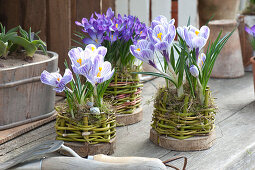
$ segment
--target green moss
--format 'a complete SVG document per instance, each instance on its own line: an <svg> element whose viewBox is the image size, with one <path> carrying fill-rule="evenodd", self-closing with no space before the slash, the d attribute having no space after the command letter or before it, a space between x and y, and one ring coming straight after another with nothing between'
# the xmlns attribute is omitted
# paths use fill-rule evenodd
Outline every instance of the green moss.
<svg viewBox="0 0 255 170"><path fill-rule="evenodd" d="M114 114L114 110L111 107L110 103L108 102L103 102L103 104L101 108L99 108L101 112L101 114L100 115L90 114L90 108L86 105L74 105L76 106L74 109L74 118L72 118L70 111L69 113L69 108L67 103L65 102L63 103L58 103L55 107L56 111L62 115L67 117L74 122L78 124L83 125L84 123L83 119L85 115L86 116L88 117L88 121L89 125L92 124L98 124L102 117L102 114L106 115L107 117L112 114Z"/></svg>

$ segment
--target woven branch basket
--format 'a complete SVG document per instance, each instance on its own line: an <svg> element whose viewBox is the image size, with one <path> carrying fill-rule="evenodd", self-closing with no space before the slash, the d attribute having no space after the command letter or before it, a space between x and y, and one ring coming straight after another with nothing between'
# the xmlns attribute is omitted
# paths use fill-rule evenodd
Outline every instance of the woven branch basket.
<svg viewBox="0 0 255 170"><path fill-rule="evenodd" d="M55 126L57 135L56 139L59 140L75 142L84 142L90 144L107 143L111 141L116 135L116 128L115 130L116 124L116 118L114 114L102 114L98 121L91 123L88 116L84 116L83 118L83 122L82 123L78 123L65 116L61 113L58 113Z"/></svg>
<svg viewBox="0 0 255 170"><path fill-rule="evenodd" d="M112 81L109 85L105 93L104 99L110 101L115 110L117 117L117 123L121 123L118 120L118 116L123 115L129 115L134 113L140 107L141 103L141 95L143 84L141 84L137 74L130 74L131 71L127 71L127 73L123 73L117 70ZM137 122L127 121L126 124L123 125L132 124ZM137 119L137 121L141 121L142 116L141 114L137 114L137 116L141 117L141 120ZM133 120L133 117L129 117L132 118Z"/></svg>
<svg viewBox="0 0 255 170"><path fill-rule="evenodd" d="M156 131L159 135L163 135L171 137L177 139L185 139L190 138L196 136L204 136L209 135L214 129L215 125L214 125L216 110L216 108L210 105L213 101L208 87L206 90L205 102L204 105L195 112L187 112L189 106L191 101L190 102L189 96L185 96L184 100L184 104L182 108L179 112L173 112L169 111L164 100L166 99L166 95L161 96L162 100L160 100L154 103L155 111L154 109L153 117L152 129Z"/></svg>

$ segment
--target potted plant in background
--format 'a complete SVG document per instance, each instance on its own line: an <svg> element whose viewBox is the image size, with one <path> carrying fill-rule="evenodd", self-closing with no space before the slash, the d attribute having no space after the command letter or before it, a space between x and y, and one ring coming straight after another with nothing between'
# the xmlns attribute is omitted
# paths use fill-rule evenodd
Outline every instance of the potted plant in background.
<svg viewBox="0 0 255 170"><path fill-rule="evenodd" d="M108 50L102 46L97 47L92 44L86 46L85 50L79 47L71 49L68 54L71 61L73 72L76 74L73 78L72 73L68 68L67 62L66 64L67 68L62 78L62 76L58 73L50 73L44 70L41 75L41 79L42 83L53 86L56 92L60 92L64 91L66 96L66 103L56 107L58 114L56 122L56 131L57 135L56 139L65 141L65 145L70 147L83 157L100 153L107 154L112 154L114 149L116 132L115 127L116 127L115 116L109 103L103 101L103 96L106 89L111 80L112 75L114 74L114 70L111 69L111 64L103 60ZM84 76L87 81L83 84L81 81L80 75ZM66 86L70 82L71 90Z"/></svg>
<svg viewBox="0 0 255 170"><path fill-rule="evenodd" d="M78 43L84 46L91 43L95 44L97 46L102 45L108 48L108 52L106 55L105 59L111 63L112 63L116 70L114 77L112 81L108 87L105 94L105 99L111 102L115 109L117 118L117 123L120 125L126 125L135 123L142 120L141 94L142 89L140 88L143 86L140 82L138 75L132 73L141 69L141 64L137 63L135 57L131 55L129 49L130 45L135 44L141 40L146 39L147 33L147 28L145 24L140 22L138 18L130 15L126 16L127 15L121 16L119 13L117 17L114 16L114 13L110 7L105 14L99 14L95 13L96 18L92 15L90 19L83 18L81 22L76 22L77 25L82 27L83 33L76 33L77 36L82 39L83 43Z"/></svg>
<svg viewBox="0 0 255 170"><path fill-rule="evenodd" d="M251 28L247 27L245 27L245 31L250 35L249 39L250 37L250 43L253 49L254 52L255 50L255 26L254 24ZM255 90L255 56L253 56L250 58L250 61L252 65L253 74L254 86L254 92ZM254 55L254 53L252 54Z"/></svg>
<svg viewBox="0 0 255 170"><path fill-rule="evenodd" d="M253 54L253 48L250 43L249 36L249 35L246 31L245 27L251 27L254 25L255 21L255 1L253 0L247 0L246 3L245 7L241 12L241 13L238 17L239 26L238 27L241 45L242 55L243 59L243 63L245 67L245 71L252 71L252 66L250 61L250 57L255 54Z"/></svg>
<svg viewBox="0 0 255 170"><path fill-rule="evenodd" d="M28 33L19 26L8 31L5 30L5 27L0 24L0 78L0 97L1 95L0 104L0 130L10 128L30 122L49 117L55 113L54 107L55 101L55 93L51 91L49 87L45 86L40 83L40 73L44 70L51 72L56 72L57 70L58 55L54 52L46 51L46 45L40 38L37 33L33 33L30 28ZM42 51L37 50L39 47Z"/></svg>
<svg viewBox="0 0 255 170"><path fill-rule="evenodd" d="M210 43L207 52L202 54L202 50L206 43L210 33L208 26L202 26L200 30L192 26L177 27L178 39L178 43L172 43L176 35L176 30L173 24L174 20L168 21L164 16L160 16L151 22L151 26L148 30L149 39L139 41L138 44L130 47L131 53L137 58L149 64L158 70L160 73L148 72L136 72L136 73L156 76L164 78L166 82L165 87L159 88L154 101L154 108L150 138L155 144L168 149L185 151L196 150L202 150L211 147L214 137L213 133L216 108L208 86L207 85L215 60L223 47L233 32L226 35L220 40L221 32L215 42ZM162 54L164 62L156 66L154 56L156 50ZM179 54L175 61L174 50Z"/></svg>

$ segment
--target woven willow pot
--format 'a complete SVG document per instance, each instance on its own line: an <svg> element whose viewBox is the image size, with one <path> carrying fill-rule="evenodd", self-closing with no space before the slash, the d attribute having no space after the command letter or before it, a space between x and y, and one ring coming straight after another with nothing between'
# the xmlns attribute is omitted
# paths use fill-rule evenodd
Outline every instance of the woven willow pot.
<svg viewBox="0 0 255 170"><path fill-rule="evenodd" d="M209 103L213 103L209 89L207 87L204 106L198 107L195 112L189 112L187 111L191 101L188 95L183 99L178 100L174 103L170 104L172 109L176 103L185 103L179 112L175 112L169 111L166 101L167 95L161 95L162 100L156 101L156 99L154 105L155 109L153 115L152 122L153 120L150 138L153 142L162 147L173 150L184 151L201 150L210 148L214 139L215 139L214 130L215 125L214 125L216 109L215 107L209 106Z"/></svg>
<svg viewBox="0 0 255 170"><path fill-rule="evenodd" d="M103 154L112 154L115 147L116 125L116 116L113 114L104 114L96 121L91 122L89 115L83 117L83 122L76 122L68 117L59 112L57 117L55 126L57 135L56 139L65 141L65 145L72 148L75 151L81 156L84 157L88 155Z"/></svg>
<svg viewBox="0 0 255 170"><path fill-rule="evenodd" d="M131 70L126 71L128 72L120 72L118 69L115 73L114 78L106 90L104 98L109 101L114 108L116 112L116 118L118 125L127 125L136 123L142 120L143 114L142 116L141 99L141 95L143 84L140 83L140 80L137 74L131 74Z"/></svg>

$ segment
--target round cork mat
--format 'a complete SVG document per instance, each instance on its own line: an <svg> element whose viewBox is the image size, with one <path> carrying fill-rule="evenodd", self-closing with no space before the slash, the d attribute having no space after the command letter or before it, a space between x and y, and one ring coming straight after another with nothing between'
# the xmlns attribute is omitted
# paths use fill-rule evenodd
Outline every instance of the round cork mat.
<svg viewBox="0 0 255 170"><path fill-rule="evenodd" d="M139 122L143 119L143 112L142 107L137 108L132 114L117 114L116 117L117 126L124 126L132 124Z"/></svg>
<svg viewBox="0 0 255 170"><path fill-rule="evenodd" d="M105 143L91 144L79 142L64 142L64 145L71 148L73 150L80 156L83 157L88 157L86 156L91 155L102 154L109 155L113 154L116 147L116 137L115 137L111 139L109 143ZM61 154L65 155L70 156L67 152L61 150L60 153Z"/></svg>
<svg viewBox="0 0 255 170"><path fill-rule="evenodd" d="M158 134L154 129L151 129L150 132L150 140L157 145L166 149L178 151L196 151L209 149L213 144L213 143L215 140L216 136L214 131L213 131L207 136L199 136L193 137L186 139L181 140L170 137L163 135Z"/></svg>

